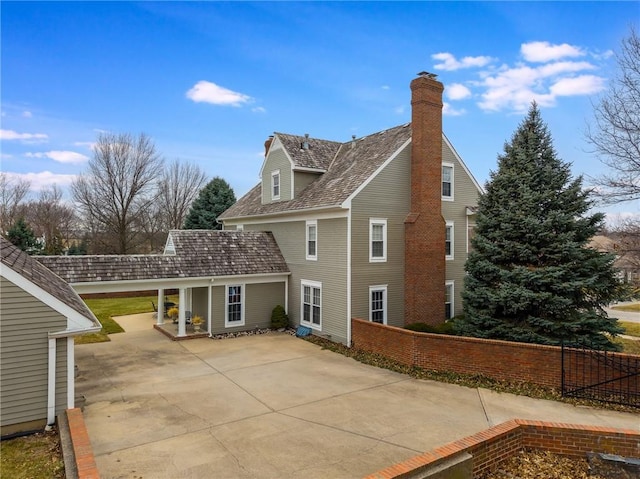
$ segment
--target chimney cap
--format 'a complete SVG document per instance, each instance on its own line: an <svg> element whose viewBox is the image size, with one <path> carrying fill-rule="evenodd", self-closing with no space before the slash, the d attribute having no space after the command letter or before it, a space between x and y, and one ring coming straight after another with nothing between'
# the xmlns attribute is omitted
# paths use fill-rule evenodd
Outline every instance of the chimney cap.
<svg viewBox="0 0 640 479"><path fill-rule="evenodd" d="M417 73L418 77L423 77L431 79L436 79L438 75L437 74L424 71Z"/></svg>

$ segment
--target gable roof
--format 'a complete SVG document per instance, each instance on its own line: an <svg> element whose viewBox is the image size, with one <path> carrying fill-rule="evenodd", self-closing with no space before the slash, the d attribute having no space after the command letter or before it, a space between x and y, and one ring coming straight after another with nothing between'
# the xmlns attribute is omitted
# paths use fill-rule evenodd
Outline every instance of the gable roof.
<svg viewBox="0 0 640 479"><path fill-rule="evenodd" d="M304 137L290 135L276 134L295 164L302 167L315 167L327 170L291 200L262 204L261 184L257 185L220 216L220 220L243 217L274 214L321 208L340 207L356 190L365 181L388 159L410 140L411 136L410 124L405 124L351 141L344 143L326 142L309 138L309 150L300 150L300 140L304 141ZM339 145L335 155L333 148Z"/></svg>
<svg viewBox="0 0 640 479"><path fill-rule="evenodd" d="M34 295L61 314L68 315L69 311L64 311L64 307L60 309L60 303L79 315L80 319L85 318L90 323L83 326L87 327L101 327L99 322L94 315L70 285L52 271L4 238L0 236L0 252L2 268L2 276L8 277L10 273L6 268L23 278L36 288L45 292L57 301L49 301L47 295ZM82 326L75 321L76 325ZM29 291L32 295L34 291Z"/></svg>
<svg viewBox="0 0 640 479"><path fill-rule="evenodd" d="M251 232L208 230L171 230L167 241L172 243L176 254L152 255L110 255L44 256L37 258L45 265L55 271L71 284L116 281L134 281L164 278L192 278L289 273L289 269L271 232Z"/></svg>

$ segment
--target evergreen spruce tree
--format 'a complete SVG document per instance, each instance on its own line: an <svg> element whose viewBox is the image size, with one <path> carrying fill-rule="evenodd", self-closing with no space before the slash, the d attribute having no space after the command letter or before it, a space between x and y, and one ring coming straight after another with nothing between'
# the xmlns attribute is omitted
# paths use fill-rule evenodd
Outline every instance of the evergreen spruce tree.
<svg viewBox="0 0 640 479"><path fill-rule="evenodd" d="M40 248L35 236L34 232L25 221L23 217L20 217L7 232L7 239L16 246L29 254L33 254L38 252Z"/></svg>
<svg viewBox="0 0 640 479"><path fill-rule="evenodd" d="M216 177L200 191L199 197L193 203L184 223L184 229L221 229L221 225L217 223L217 217L236 202L235 194L229 184L222 178Z"/></svg>
<svg viewBox="0 0 640 479"><path fill-rule="evenodd" d="M466 264L467 275L463 294L465 317L455 325L459 333L471 336L541 344L558 345L563 341L568 345L588 344L599 349L618 349L608 336L623 332L614 319L608 317L602 308L616 298L620 287L613 266L613 256L601 253L587 246L590 239L602 227L604 214L588 214L591 205L590 192L582 189L582 178L572 179L569 165L558 158L552 144L552 138L534 102L528 114L498 158L498 171L492 173L485 193L480 197L473 247Z"/></svg>

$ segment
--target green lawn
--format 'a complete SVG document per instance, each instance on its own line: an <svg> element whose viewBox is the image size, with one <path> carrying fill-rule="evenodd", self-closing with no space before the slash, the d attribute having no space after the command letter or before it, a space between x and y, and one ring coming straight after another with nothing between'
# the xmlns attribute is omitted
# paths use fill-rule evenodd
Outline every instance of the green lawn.
<svg viewBox="0 0 640 479"><path fill-rule="evenodd" d="M618 324L626 330L623 334L631 336L640 337L640 323L635 323L624 321L618 321Z"/></svg>
<svg viewBox="0 0 640 479"><path fill-rule="evenodd" d="M624 305L616 306L612 307L612 309L616 310L634 312L640 312L640 303L635 303L633 304Z"/></svg>
<svg viewBox="0 0 640 479"><path fill-rule="evenodd" d="M0 474L1 478L24 479L65 479L64 465L60 448L58 435L57 431L53 431L34 434L29 436L17 438L0 442Z"/></svg>
<svg viewBox="0 0 640 479"><path fill-rule="evenodd" d="M109 341L109 334L119 333L124 331L120 325L112 319L112 316L117 316L149 312L153 312L152 302L157 304L157 296L142 296L140 297L114 298L86 299L85 302L101 323L103 327L99 333L86 334L76 338L76 343L81 344L101 342ZM167 297L170 301L177 302L177 295Z"/></svg>

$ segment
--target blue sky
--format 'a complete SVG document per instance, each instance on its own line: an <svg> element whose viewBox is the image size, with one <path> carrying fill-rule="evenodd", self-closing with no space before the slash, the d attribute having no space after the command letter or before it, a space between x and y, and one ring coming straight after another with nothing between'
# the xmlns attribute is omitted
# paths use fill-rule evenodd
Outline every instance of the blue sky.
<svg viewBox="0 0 640 479"><path fill-rule="evenodd" d="M240 197L257 182L266 137L275 131L345 141L410 121L410 81L422 70L437 73L445 86L444 131L482 185L496 167L496 159L534 98L539 104L561 158L573 164L573 174L594 175L603 170L596 157L588 153L583 132L592 112L591 103L604 91L616 68L614 55L631 24L640 25L640 2L392 2L303 2L157 2L1 2L1 170L31 180L34 191L53 182L66 189L73 177L85 169L98 131L147 133L167 160L180 159L197 163L211 176L225 177ZM639 213L638 203L618 206L607 211Z"/></svg>

